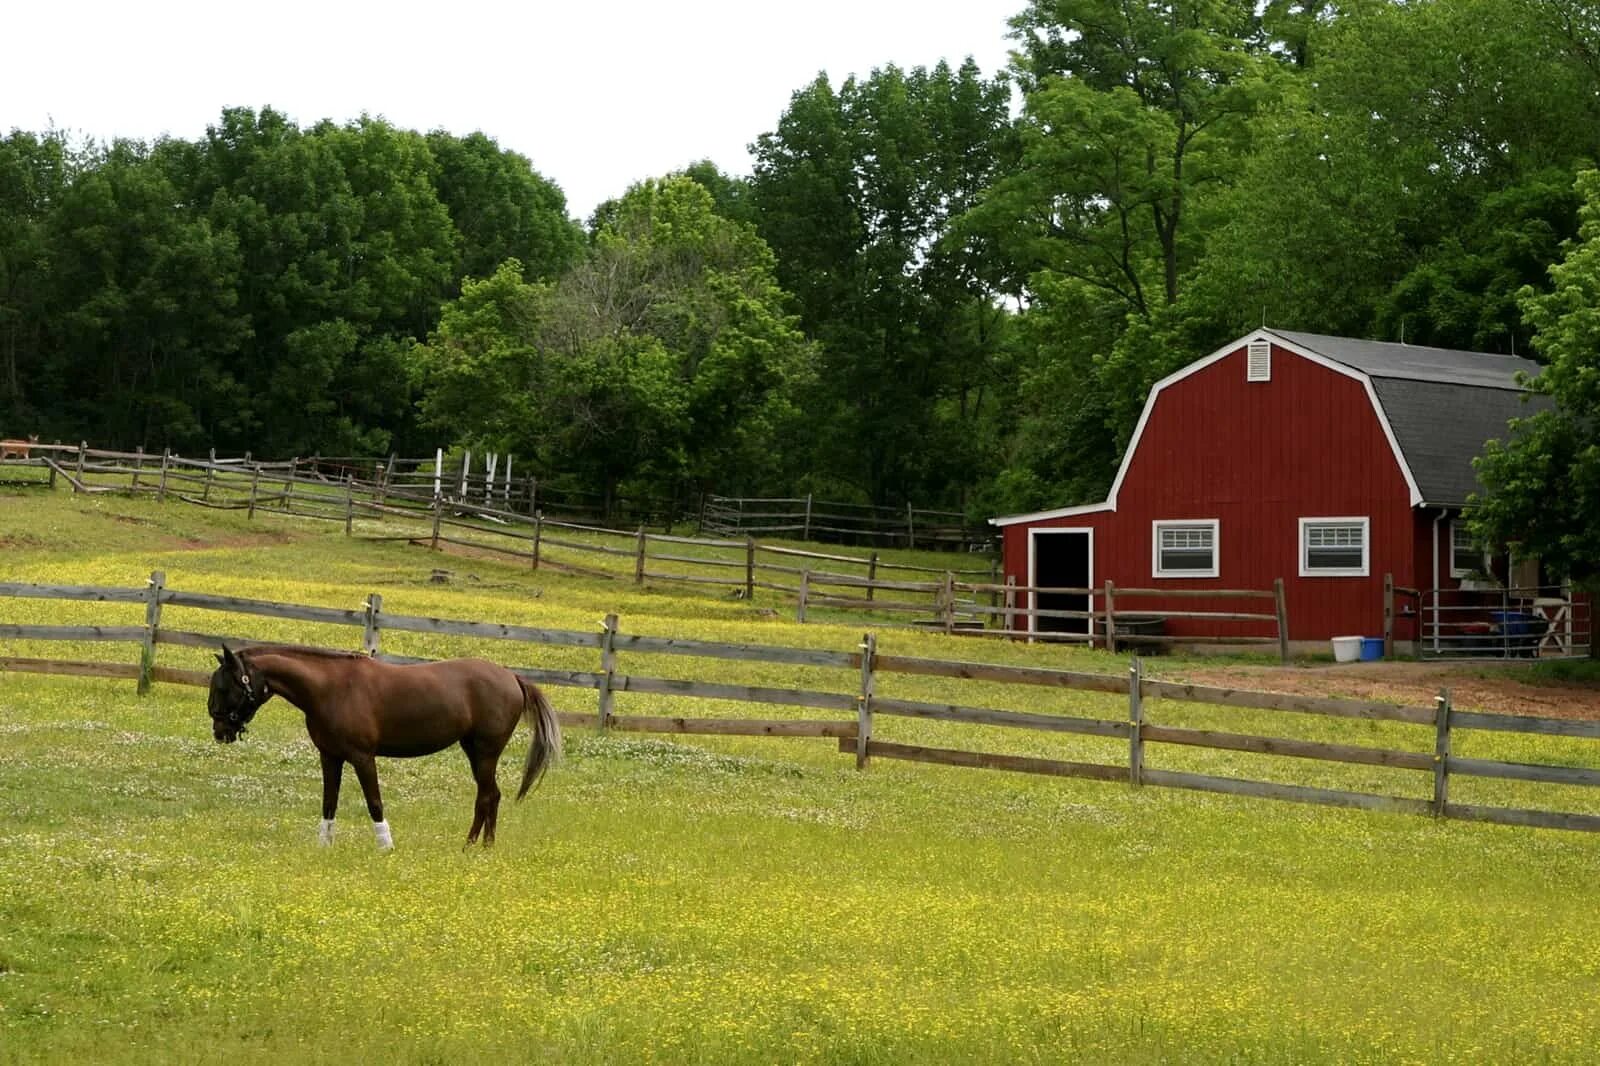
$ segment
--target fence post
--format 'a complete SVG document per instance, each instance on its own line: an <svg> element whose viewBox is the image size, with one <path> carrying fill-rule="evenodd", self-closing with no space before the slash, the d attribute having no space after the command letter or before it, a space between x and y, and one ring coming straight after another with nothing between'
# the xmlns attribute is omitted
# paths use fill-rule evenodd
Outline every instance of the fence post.
<svg viewBox="0 0 1600 1066"><path fill-rule="evenodd" d="M606 615L603 623L601 647L601 676L598 700L599 705L598 730L604 733L614 712L614 695L613 688L616 662L615 642L618 626L618 616L614 613Z"/></svg>
<svg viewBox="0 0 1600 1066"><path fill-rule="evenodd" d="M1142 727L1143 718L1142 707L1142 665L1140 659L1136 653L1131 660L1129 671L1129 725L1130 747L1130 782L1134 787L1142 786L1143 754Z"/></svg>
<svg viewBox="0 0 1600 1066"><path fill-rule="evenodd" d="M944 601L943 608L943 614L944 630L947 635L953 635L955 627L955 581L953 572L947 571L944 580L944 587L942 591Z"/></svg>
<svg viewBox="0 0 1600 1066"><path fill-rule="evenodd" d="M911 502L908 500L906 509L907 521L908 548L915 549L915 539L914 516Z"/></svg>
<svg viewBox="0 0 1600 1066"><path fill-rule="evenodd" d="M806 569L802 571L798 595L797 622L805 624L809 597L810 570Z"/></svg>
<svg viewBox="0 0 1600 1066"><path fill-rule="evenodd" d="M158 501L165 502L168 474L171 456L170 448L164 448L162 458L158 489Z"/></svg>
<svg viewBox="0 0 1600 1066"><path fill-rule="evenodd" d="M87 441L81 441L79 446L77 460L77 467L76 471L78 481L82 484L84 475L85 455L87 448Z"/></svg>
<svg viewBox="0 0 1600 1066"><path fill-rule="evenodd" d="M154 571L149 578L146 593L145 631L143 641L137 691L139 695L147 694L152 684L155 659L155 647L161 612L161 594L164 588L165 574L161 571Z"/></svg>
<svg viewBox="0 0 1600 1066"><path fill-rule="evenodd" d="M806 499L806 507L804 520L802 540L807 541L811 540L810 531L812 518L813 502L813 493L808 492Z"/></svg>
<svg viewBox="0 0 1600 1066"><path fill-rule="evenodd" d="M873 550L868 563L868 584L866 592L866 599L870 601L874 599L874 586L879 559L879 553Z"/></svg>
<svg viewBox="0 0 1600 1066"><path fill-rule="evenodd" d="M468 497L471 452L468 450L464 452L461 474L460 493L459 497L464 503Z"/></svg>
<svg viewBox="0 0 1600 1066"><path fill-rule="evenodd" d="M1005 582L1006 586L1004 594L1004 626L1008 634L1015 634L1015 619L1016 599L1015 576L1008 575Z"/></svg>
<svg viewBox="0 0 1600 1066"><path fill-rule="evenodd" d="M247 516L247 520L253 520L256 508L258 490L260 475L260 468L257 464L253 470Z"/></svg>
<svg viewBox="0 0 1600 1066"><path fill-rule="evenodd" d="M345 535L349 537L352 533L354 508L353 485L353 476L347 472L345 480L346 484L346 503L345 526Z"/></svg>
<svg viewBox="0 0 1600 1066"><path fill-rule="evenodd" d="M1445 816L1448 808L1448 767L1451 750L1451 708L1450 689L1441 689L1435 700L1436 732L1436 745L1434 761L1434 784L1433 813L1437 816Z"/></svg>
<svg viewBox="0 0 1600 1066"><path fill-rule="evenodd" d="M1274 588L1280 658L1280 663L1287 664L1289 659L1287 616L1284 580L1280 577L1274 580Z"/></svg>
<svg viewBox="0 0 1600 1066"><path fill-rule="evenodd" d="M637 532L637 543L635 567L635 584L642 584L645 574L646 565L647 535L645 526L641 523Z"/></svg>
<svg viewBox="0 0 1600 1066"><path fill-rule="evenodd" d="M436 494L433 501L432 527L430 548L434 551L439 551L440 528L442 513L442 494Z"/></svg>
<svg viewBox="0 0 1600 1066"><path fill-rule="evenodd" d="M202 493L202 500L209 500L209 493L214 479L216 459L216 451L214 447L209 450L209 464L207 469L206 478Z"/></svg>
<svg viewBox="0 0 1600 1066"><path fill-rule="evenodd" d="M858 697L858 728L856 762L858 770L867 768L870 761L869 746L872 735L872 702L875 686L874 670L875 666L876 640L874 633L864 634L861 646L861 688Z"/></svg>
<svg viewBox="0 0 1600 1066"><path fill-rule="evenodd" d="M989 577L989 605L991 609L985 620L985 629L989 628L992 624L998 621L998 610L1001 605L1001 592L999 588L999 561L995 560L991 562Z"/></svg>
<svg viewBox="0 0 1600 1066"><path fill-rule="evenodd" d="M530 475L528 482L528 508L529 512L538 516L539 512L537 505L538 483L537 477Z"/></svg>
<svg viewBox="0 0 1600 1066"><path fill-rule="evenodd" d="M136 456L135 467L132 475L131 488L138 489L140 474L142 470L144 462L144 458L143 454L144 450L141 444L136 447Z"/></svg>
<svg viewBox="0 0 1600 1066"><path fill-rule="evenodd" d="M1114 582L1108 579L1105 584L1104 595L1104 625L1105 647L1108 652L1113 653L1117 651L1114 617Z"/></svg>
<svg viewBox="0 0 1600 1066"><path fill-rule="evenodd" d="M283 509L285 514L292 514L292 497L298 463L297 457L293 462L286 480L282 501Z"/></svg>
<svg viewBox="0 0 1600 1066"><path fill-rule="evenodd" d="M1386 572L1384 576L1383 595L1383 655L1386 660L1392 658L1394 653L1394 581L1392 572Z"/></svg>
<svg viewBox="0 0 1600 1066"><path fill-rule="evenodd" d="M436 452L434 486L435 490L434 494L437 498L442 492L442 456L443 452L442 448L437 448Z"/></svg>
<svg viewBox="0 0 1600 1066"><path fill-rule="evenodd" d="M755 537L747 535L746 552L746 575L745 598L747 602L753 600L756 545Z"/></svg>
<svg viewBox="0 0 1600 1066"><path fill-rule="evenodd" d="M363 642L363 650L370 657L376 657L379 651L380 637L380 614L382 602L382 594L372 593L367 599L365 606Z"/></svg>

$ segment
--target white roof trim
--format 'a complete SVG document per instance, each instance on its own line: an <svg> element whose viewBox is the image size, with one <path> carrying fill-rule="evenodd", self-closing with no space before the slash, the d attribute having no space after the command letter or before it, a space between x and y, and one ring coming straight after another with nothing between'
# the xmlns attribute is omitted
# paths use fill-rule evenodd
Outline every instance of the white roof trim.
<svg viewBox="0 0 1600 1066"><path fill-rule="evenodd" d="M1114 506L1109 501L1095 504L1081 505L1031 513L996 517L988 520L990 524L1000 527L1012 525L1113 510Z"/></svg>
<svg viewBox="0 0 1600 1066"><path fill-rule="evenodd" d="M1374 414L1378 421L1408 488L1411 507L1426 505L1397 441L1389 421L1377 397L1369 375L1287 339L1267 328L1261 328L1227 344L1205 357L1187 365L1155 383L1151 389L1106 500L1101 503L989 519L991 525L1004 526L1103 511L1115 511L1120 490L1149 420L1159 394L1168 387L1196 373L1257 340L1266 340L1328 369L1362 383Z"/></svg>

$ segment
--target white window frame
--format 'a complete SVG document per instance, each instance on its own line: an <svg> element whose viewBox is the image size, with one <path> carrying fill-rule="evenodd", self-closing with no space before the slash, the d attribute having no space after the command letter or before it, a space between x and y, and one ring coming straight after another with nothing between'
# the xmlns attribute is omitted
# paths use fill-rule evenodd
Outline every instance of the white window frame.
<svg viewBox="0 0 1600 1066"><path fill-rule="evenodd" d="M1154 579L1202 578L1218 578L1220 571L1220 523L1218 519L1165 519L1153 521L1151 541L1152 559L1151 572ZM1211 536L1212 563L1208 569L1164 570L1161 565L1161 535L1165 529L1184 529L1203 528L1208 530Z"/></svg>
<svg viewBox="0 0 1600 1066"><path fill-rule="evenodd" d="M1299 577L1370 577L1370 516L1322 516L1317 517L1303 517L1299 519ZM1308 531L1311 527L1334 524L1344 525L1357 524L1361 530L1361 565L1357 568L1345 567L1341 568L1311 567L1309 563Z"/></svg>
<svg viewBox="0 0 1600 1066"><path fill-rule="evenodd" d="M1466 522L1458 517L1450 521L1449 562L1449 575L1453 578L1463 578L1478 572L1487 572L1488 568L1486 556L1486 552L1474 545L1472 558L1473 566L1457 567L1456 536L1458 529L1466 530Z"/></svg>

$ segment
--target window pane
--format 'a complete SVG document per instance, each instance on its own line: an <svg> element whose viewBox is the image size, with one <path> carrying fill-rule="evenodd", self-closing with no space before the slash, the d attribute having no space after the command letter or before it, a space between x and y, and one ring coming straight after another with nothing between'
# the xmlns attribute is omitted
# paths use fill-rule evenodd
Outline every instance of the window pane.
<svg viewBox="0 0 1600 1066"><path fill-rule="evenodd" d="M1360 569L1362 565L1363 553L1359 546L1353 549L1347 548L1309 548L1307 555L1307 566L1311 569Z"/></svg>
<svg viewBox="0 0 1600 1066"><path fill-rule="evenodd" d="M1215 528L1209 524L1157 526L1158 550L1157 568L1159 573L1180 572L1210 572L1216 570L1215 553Z"/></svg>
<svg viewBox="0 0 1600 1066"><path fill-rule="evenodd" d="M1473 542L1470 529L1462 523L1457 522L1452 524L1452 550L1451 567L1453 571L1471 571L1481 566L1483 553L1477 549Z"/></svg>
<svg viewBox="0 0 1600 1066"><path fill-rule="evenodd" d="M1211 550L1207 549L1197 551L1164 549L1160 556L1160 567L1162 571L1191 570L1210 571L1213 567L1213 556Z"/></svg>
<svg viewBox="0 0 1600 1066"><path fill-rule="evenodd" d="M1306 570L1337 570L1360 571L1364 569L1366 530L1363 522L1324 522L1305 525L1304 561Z"/></svg>

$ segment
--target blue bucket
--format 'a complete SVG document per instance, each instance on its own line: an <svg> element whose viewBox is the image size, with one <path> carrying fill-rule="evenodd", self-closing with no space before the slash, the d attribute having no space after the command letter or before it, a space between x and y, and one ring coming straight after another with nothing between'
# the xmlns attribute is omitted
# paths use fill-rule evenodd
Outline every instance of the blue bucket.
<svg viewBox="0 0 1600 1066"><path fill-rule="evenodd" d="M1360 661L1376 661L1382 659L1384 642L1382 638L1364 637L1361 644Z"/></svg>

